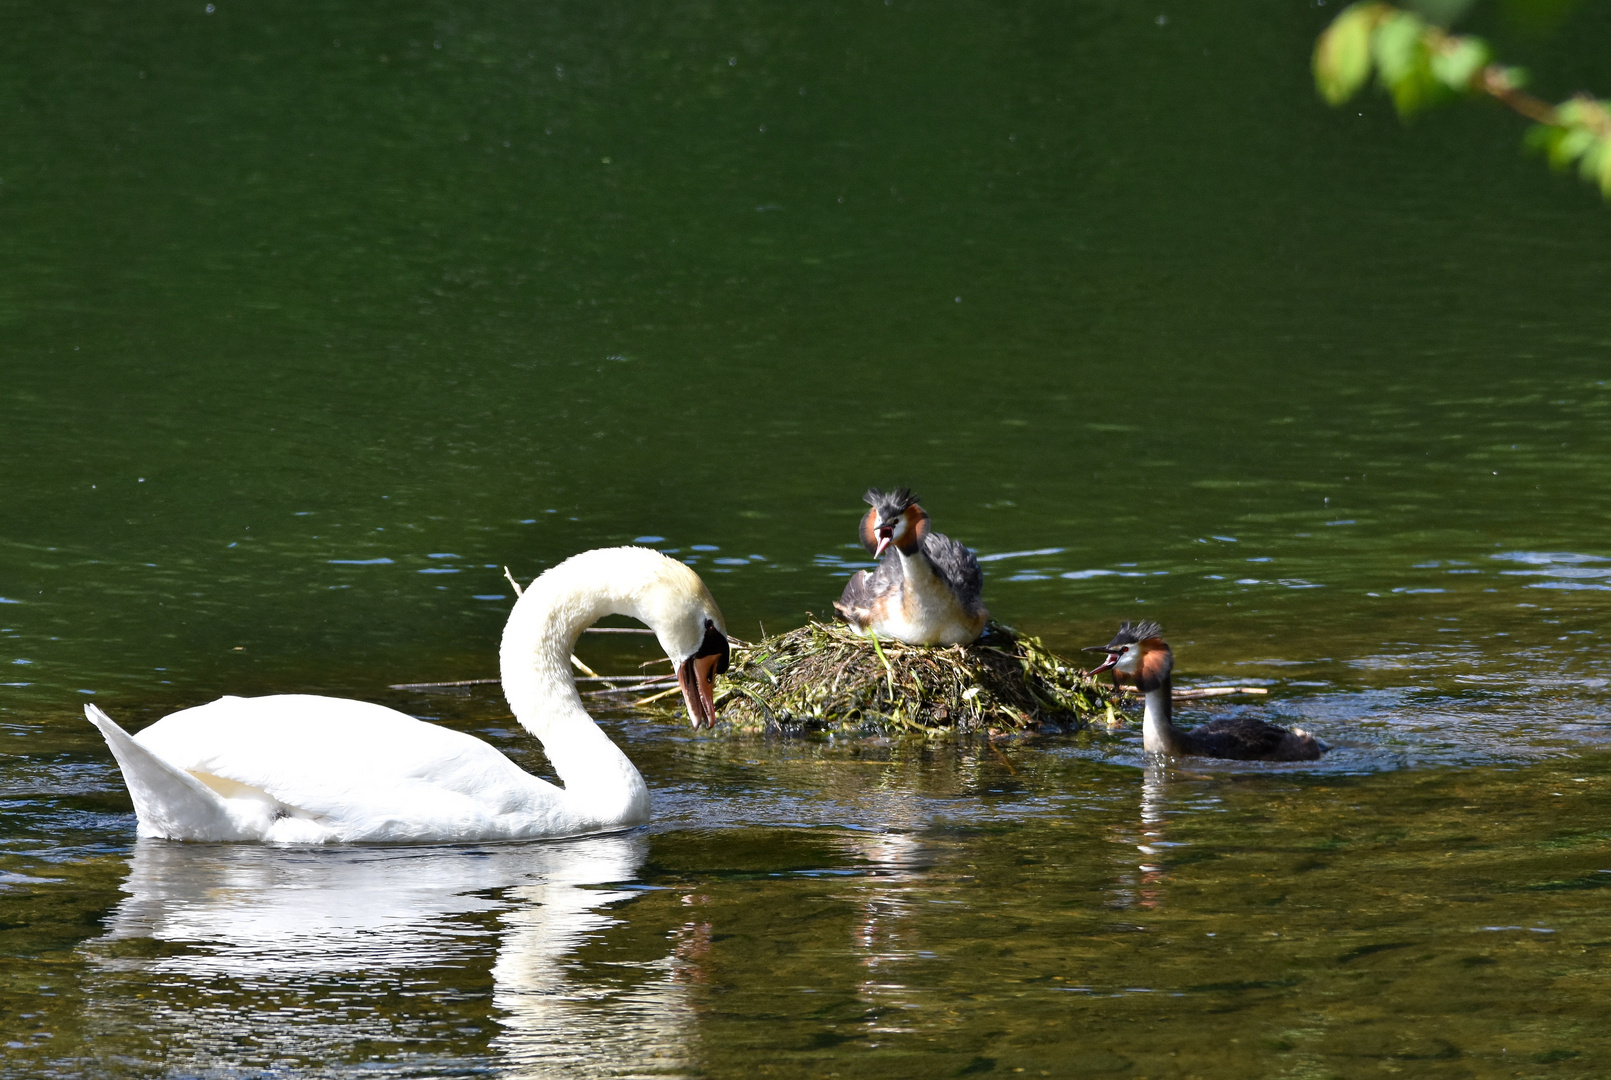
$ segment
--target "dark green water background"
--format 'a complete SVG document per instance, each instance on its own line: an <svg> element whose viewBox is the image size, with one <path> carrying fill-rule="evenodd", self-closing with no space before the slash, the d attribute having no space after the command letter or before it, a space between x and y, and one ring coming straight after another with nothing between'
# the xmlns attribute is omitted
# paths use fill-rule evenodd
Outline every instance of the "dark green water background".
<svg viewBox="0 0 1611 1080"><path fill-rule="evenodd" d="M1335 7L1291 4L270 4L193 2L6 6L0 40L0 1076L1128 1076L1133 1077L1602 1076L1609 1072L1611 713L1606 704L1611 505L1611 215L1590 190L1518 154L1519 122L1476 106L1403 127L1378 99L1330 111L1309 85L1307 50ZM738 740L623 716L608 721L653 785L657 823L623 838L476 849L299 851L138 843L119 773L78 710L91 699L132 727L225 692L321 691L378 700L482 734L541 771L495 694L409 695L389 683L490 675L508 594L500 566L529 578L573 551L650 536L700 569L739 635L794 625L838 594L865 485L913 484L939 527L981 551L993 613L1065 650L1105 639L1121 617L1161 619L1185 681L1268 685L1260 713L1312 728L1336 749L1316 768L1145 769L1133 733L962 746ZM1611 85L1611 15L1588 8L1545 37L1485 25L1551 97ZM618 639L590 638L583 656L615 671L640 658Z"/></svg>

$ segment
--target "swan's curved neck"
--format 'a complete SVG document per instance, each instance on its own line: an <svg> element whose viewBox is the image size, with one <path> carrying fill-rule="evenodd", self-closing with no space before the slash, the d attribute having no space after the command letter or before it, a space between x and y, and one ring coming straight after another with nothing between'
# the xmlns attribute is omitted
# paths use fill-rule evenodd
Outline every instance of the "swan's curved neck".
<svg viewBox="0 0 1611 1080"><path fill-rule="evenodd" d="M1146 693L1143 726L1143 743L1145 752L1152 754L1176 754L1178 746L1178 733L1172 723L1172 679L1165 678L1161 685Z"/></svg>
<svg viewBox="0 0 1611 1080"><path fill-rule="evenodd" d="M506 699L517 721L543 744L544 751L566 789L566 801L577 812L604 825L648 817L648 790L638 770L593 721L578 695L569 660L581 632L607 614L619 614L642 618L639 604L644 584L642 576L607 558L610 552L591 552L558 565L534 582L515 604L505 628L500 649L501 678Z"/></svg>

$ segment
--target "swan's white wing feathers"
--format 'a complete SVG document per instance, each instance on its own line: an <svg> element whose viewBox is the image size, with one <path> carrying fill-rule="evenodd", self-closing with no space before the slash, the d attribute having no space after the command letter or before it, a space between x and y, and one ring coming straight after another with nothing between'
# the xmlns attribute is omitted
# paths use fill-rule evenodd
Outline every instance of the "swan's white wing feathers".
<svg viewBox="0 0 1611 1080"><path fill-rule="evenodd" d="M280 840L359 840L474 839L546 834L565 817L559 788L528 774L486 742L375 704L310 695L277 695L253 698L229 697L172 714L138 734L136 741L169 764L194 775L216 790L226 790L215 778L264 792L284 808L264 838Z"/></svg>
<svg viewBox="0 0 1611 1080"><path fill-rule="evenodd" d="M239 832L239 823L231 812L227 800L181 769L174 767L131 737L105 713L94 705L85 705L85 715L102 733L119 764L136 810L139 823L138 834L144 836L167 836L181 831L195 839L230 839Z"/></svg>

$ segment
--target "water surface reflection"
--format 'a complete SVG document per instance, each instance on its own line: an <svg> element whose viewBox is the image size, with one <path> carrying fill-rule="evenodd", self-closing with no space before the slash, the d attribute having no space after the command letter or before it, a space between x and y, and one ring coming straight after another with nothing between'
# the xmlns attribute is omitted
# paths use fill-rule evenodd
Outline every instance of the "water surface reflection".
<svg viewBox="0 0 1611 1080"><path fill-rule="evenodd" d="M687 1008L670 947L660 956L588 969L574 962L576 952L618 921L611 909L637 894L616 885L636 879L647 853L647 837L628 834L554 843L428 848L284 849L139 841L123 888L129 895L111 914L105 935L87 944L91 959L89 1005L110 1026L137 1029L166 1046L170 1074L336 1060L359 1066L367 1052L388 1056L446 1033L464 1050L487 1050L503 1074L516 1077L677 1074L686 1062Z"/></svg>

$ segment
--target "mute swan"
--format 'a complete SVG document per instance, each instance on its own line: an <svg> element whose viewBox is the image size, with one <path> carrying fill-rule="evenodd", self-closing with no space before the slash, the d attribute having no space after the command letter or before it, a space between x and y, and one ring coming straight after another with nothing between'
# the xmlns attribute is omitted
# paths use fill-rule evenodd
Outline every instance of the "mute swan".
<svg viewBox="0 0 1611 1080"><path fill-rule="evenodd" d="M623 547L583 552L546 571L516 601L503 632L500 661L504 694L518 722L540 741L564 788L531 775L479 739L371 703L311 695L230 696L170 715L131 737L97 707L85 706L118 761L136 809L139 836L199 841L336 842L447 842L569 836L606 831L646 821L650 812L648 789L639 772L588 715L576 691L568 660L581 631L608 613L635 617L652 628L675 667L693 725L714 724L712 675L726 669L729 651L722 615L700 578L685 565L649 549Z"/></svg>

